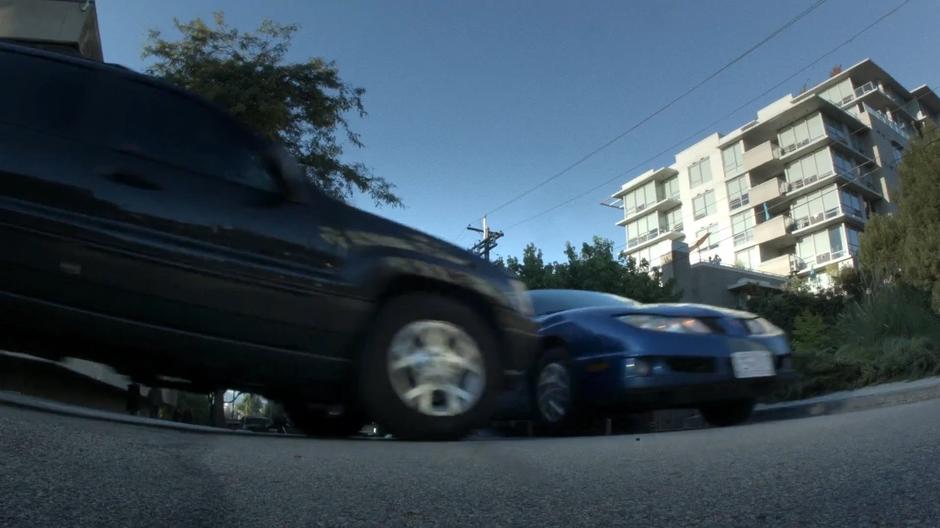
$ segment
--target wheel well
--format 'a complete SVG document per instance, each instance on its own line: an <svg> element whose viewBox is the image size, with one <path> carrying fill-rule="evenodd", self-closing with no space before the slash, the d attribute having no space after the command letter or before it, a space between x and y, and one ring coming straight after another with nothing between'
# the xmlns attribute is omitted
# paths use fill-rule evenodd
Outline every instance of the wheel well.
<svg viewBox="0 0 940 528"><path fill-rule="evenodd" d="M489 302L480 294L468 289L453 284L417 276L398 276L388 282L377 298L376 306L380 308L389 300L400 295L415 293L431 293L466 302L472 305L477 313L481 314L496 334L501 344L503 345L504 337L497 322L496 316Z"/></svg>

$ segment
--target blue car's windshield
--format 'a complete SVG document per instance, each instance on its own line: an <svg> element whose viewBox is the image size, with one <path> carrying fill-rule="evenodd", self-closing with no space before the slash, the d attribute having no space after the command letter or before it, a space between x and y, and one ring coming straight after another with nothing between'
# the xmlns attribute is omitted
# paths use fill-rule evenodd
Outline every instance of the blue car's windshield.
<svg viewBox="0 0 940 528"><path fill-rule="evenodd" d="M574 290L533 290L528 292L536 315L540 316L577 308L631 306L639 303L630 299L611 294L590 291Z"/></svg>

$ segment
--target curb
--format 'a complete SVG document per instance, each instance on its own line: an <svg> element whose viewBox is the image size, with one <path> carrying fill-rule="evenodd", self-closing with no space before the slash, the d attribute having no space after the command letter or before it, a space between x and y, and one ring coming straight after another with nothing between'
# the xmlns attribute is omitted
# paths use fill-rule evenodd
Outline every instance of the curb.
<svg viewBox="0 0 940 528"><path fill-rule="evenodd" d="M900 382L873 386L851 391L845 391L804 400L761 405L756 407L749 423L759 423L845 413L913 403L940 398L940 376L909 382ZM267 433L211 427L121 414L61 403L8 391L0 391L0 404L68 416L194 433L285 438L306 438L303 434ZM698 429L702 427L678 427L664 430Z"/></svg>
<svg viewBox="0 0 940 528"><path fill-rule="evenodd" d="M935 377L909 382L900 382L873 386L852 391L845 391L809 399L765 405L758 405L750 421L754 423L837 414L894 406L940 398L940 378Z"/></svg>
<svg viewBox="0 0 940 528"><path fill-rule="evenodd" d="M66 404L29 396L14 392L0 391L0 405L6 405L62 415L112 422L195 433L210 434L274 437L295 438L302 438L303 435L280 433L267 433L211 427L129 415Z"/></svg>

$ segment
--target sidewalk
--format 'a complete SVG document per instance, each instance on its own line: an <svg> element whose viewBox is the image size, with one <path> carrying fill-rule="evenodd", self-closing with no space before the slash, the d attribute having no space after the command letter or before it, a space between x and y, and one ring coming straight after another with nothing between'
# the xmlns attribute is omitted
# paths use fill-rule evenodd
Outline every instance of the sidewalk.
<svg viewBox="0 0 940 528"><path fill-rule="evenodd" d="M912 381L904 381L871 386L849 391L842 391L808 399L762 405L758 405L752 418L753 422L777 420L834 414L898 405L932 399L940 398L940 377L933 377Z"/></svg>

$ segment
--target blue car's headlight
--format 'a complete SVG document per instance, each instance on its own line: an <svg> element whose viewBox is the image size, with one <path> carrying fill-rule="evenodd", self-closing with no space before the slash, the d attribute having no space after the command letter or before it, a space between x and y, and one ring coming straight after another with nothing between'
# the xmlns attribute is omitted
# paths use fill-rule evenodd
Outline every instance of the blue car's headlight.
<svg viewBox="0 0 940 528"><path fill-rule="evenodd" d="M778 335L783 333L784 331L769 321L761 317L758 317L754 319L743 320L750 334L755 335Z"/></svg>
<svg viewBox="0 0 940 528"><path fill-rule="evenodd" d="M693 334L704 334L711 333L711 329L701 321L695 318L681 317L671 317L648 315L627 315L618 317L619 320L632 326L639 328L650 330L667 332Z"/></svg>

